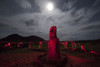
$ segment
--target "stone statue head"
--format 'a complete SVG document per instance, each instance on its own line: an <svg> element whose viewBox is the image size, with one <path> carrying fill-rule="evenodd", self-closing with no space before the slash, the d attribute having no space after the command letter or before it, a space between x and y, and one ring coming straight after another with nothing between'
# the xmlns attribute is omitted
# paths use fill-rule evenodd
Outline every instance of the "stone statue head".
<svg viewBox="0 0 100 67"><path fill-rule="evenodd" d="M49 34L49 38L56 38L57 37L56 34L56 26L52 26L50 29Z"/></svg>

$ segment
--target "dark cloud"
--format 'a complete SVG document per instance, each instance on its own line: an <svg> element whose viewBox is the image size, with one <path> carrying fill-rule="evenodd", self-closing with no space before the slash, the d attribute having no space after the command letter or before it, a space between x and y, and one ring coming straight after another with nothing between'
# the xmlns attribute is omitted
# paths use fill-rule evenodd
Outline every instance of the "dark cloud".
<svg viewBox="0 0 100 67"><path fill-rule="evenodd" d="M100 25L96 25L92 26L88 26L81 29L82 31L87 30L95 30L100 29Z"/></svg>
<svg viewBox="0 0 100 67"><path fill-rule="evenodd" d="M35 23L34 20L30 20L23 22L28 26L32 26L37 25L36 21Z"/></svg>
<svg viewBox="0 0 100 67"><path fill-rule="evenodd" d="M9 16L22 13L23 12L25 11L14 1L16 0L9 0L11 1L7 0L0 0L0 15L5 16Z"/></svg>
<svg viewBox="0 0 100 67"><path fill-rule="evenodd" d="M83 16L80 17L76 19L72 22L70 22L70 26L77 25L78 25L83 18Z"/></svg>
<svg viewBox="0 0 100 67"><path fill-rule="evenodd" d="M77 9L83 8L86 7L84 8L89 8L97 1L95 0L80 0L82 1L78 0L77 1L75 5Z"/></svg>
<svg viewBox="0 0 100 67"><path fill-rule="evenodd" d="M100 19L100 8L99 10L95 15L90 18L90 22L92 22L99 21Z"/></svg>
<svg viewBox="0 0 100 67"><path fill-rule="evenodd" d="M2 27L7 26L7 25L0 23L0 27Z"/></svg>
<svg viewBox="0 0 100 67"><path fill-rule="evenodd" d="M40 12L40 10L39 6L35 4L34 0L0 0L0 15L3 16L11 16L20 14L24 13L35 12Z"/></svg>
<svg viewBox="0 0 100 67"><path fill-rule="evenodd" d="M31 8L32 7L30 2L27 0L14 0L23 8Z"/></svg>

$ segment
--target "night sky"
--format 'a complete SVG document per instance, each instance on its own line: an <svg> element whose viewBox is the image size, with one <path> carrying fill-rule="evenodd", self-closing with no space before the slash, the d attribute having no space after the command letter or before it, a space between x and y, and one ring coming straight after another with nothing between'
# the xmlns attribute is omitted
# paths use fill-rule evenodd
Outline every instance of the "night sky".
<svg viewBox="0 0 100 67"><path fill-rule="evenodd" d="M44 38L46 40L50 39L49 38L49 31L51 26L57 26L57 35L60 41L65 40L91 40L100 39L100 0L0 0L0 39L12 34L18 34L22 36L28 36L35 35ZM54 6L54 9L52 11L48 11L46 8L46 4L49 2L52 2Z"/></svg>

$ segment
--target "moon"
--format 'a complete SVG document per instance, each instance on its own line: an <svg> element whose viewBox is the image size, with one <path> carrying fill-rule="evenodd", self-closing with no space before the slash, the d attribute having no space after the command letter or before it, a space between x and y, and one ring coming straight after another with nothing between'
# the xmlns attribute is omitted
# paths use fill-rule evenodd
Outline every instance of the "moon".
<svg viewBox="0 0 100 67"><path fill-rule="evenodd" d="M52 2L48 2L46 6L46 7L48 11L52 11L54 8L54 6Z"/></svg>

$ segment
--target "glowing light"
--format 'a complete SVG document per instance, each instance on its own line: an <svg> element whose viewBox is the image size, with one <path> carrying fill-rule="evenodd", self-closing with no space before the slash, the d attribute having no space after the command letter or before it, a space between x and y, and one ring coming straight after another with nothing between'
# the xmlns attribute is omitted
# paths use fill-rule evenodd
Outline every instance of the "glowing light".
<svg viewBox="0 0 100 67"><path fill-rule="evenodd" d="M46 7L48 11L52 11L54 8L54 7L53 3L49 2Z"/></svg>

